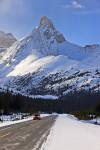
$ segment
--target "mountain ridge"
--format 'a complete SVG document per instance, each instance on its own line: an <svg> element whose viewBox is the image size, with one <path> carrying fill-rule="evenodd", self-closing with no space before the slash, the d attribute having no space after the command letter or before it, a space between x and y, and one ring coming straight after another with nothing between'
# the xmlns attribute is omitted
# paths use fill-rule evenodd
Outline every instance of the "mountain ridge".
<svg viewBox="0 0 100 150"><path fill-rule="evenodd" d="M0 31L0 46L1 48L5 48L5 49L10 47L10 46L16 41L18 40L14 37L12 33L6 33L2 31Z"/></svg>
<svg viewBox="0 0 100 150"><path fill-rule="evenodd" d="M0 71L0 78L1 76L0 82L3 88L8 88L13 90L30 96L39 95L53 95L58 96L63 95L76 90L78 91L83 90L90 90L95 92L100 90L100 45L88 45L84 47L79 46L70 42L66 40L62 33L61 33L56 29L51 20L44 16L40 19L39 23L29 35L21 40L16 42L9 48L7 50L3 56L0 61L1 70Z"/></svg>

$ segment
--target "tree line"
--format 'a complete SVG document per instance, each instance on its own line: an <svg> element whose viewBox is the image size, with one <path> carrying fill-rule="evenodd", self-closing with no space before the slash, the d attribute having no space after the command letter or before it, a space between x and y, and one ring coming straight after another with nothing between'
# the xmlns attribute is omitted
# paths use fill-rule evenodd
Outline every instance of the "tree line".
<svg viewBox="0 0 100 150"><path fill-rule="evenodd" d="M46 100L39 98L33 98L26 96L24 96L20 94L12 94L14 93L7 90L6 92L0 92L0 110L4 110L4 113L7 114L11 113L11 112L15 113L18 112L22 112L33 113L38 111L46 113L51 113L55 112L60 113L69 113L82 112L92 110L96 110L95 108L97 107L98 109L98 112L100 112L100 106L99 108L100 100L100 92L98 92L96 93L83 91L70 93L64 96L62 96L58 99L57 100L45 99ZM96 106L98 105L98 107Z"/></svg>

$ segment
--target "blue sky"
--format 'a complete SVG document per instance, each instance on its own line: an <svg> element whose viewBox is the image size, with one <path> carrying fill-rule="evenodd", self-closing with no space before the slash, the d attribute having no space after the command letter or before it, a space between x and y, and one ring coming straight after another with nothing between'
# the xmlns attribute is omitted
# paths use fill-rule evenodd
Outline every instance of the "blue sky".
<svg viewBox="0 0 100 150"><path fill-rule="evenodd" d="M0 0L0 30L2 30L8 32L12 32L16 37L21 38L29 33L33 29L35 25L37 25L41 16L48 16L54 23L57 29L61 31L69 41L82 45L96 43L100 44L100 0Z"/></svg>

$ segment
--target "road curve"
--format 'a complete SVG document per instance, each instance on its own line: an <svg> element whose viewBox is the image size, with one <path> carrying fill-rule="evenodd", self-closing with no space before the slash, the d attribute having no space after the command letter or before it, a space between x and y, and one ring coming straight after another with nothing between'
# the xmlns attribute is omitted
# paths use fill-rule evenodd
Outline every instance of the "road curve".
<svg viewBox="0 0 100 150"><path fill-rule="evenodd" d="M39 149L44 141L45 140L46 140L48 134L53 124L54 123L57 116L48 116L50 117L45 117L41 120L34 120L16 124L0 128L0 150L39 150Z"/></svg>

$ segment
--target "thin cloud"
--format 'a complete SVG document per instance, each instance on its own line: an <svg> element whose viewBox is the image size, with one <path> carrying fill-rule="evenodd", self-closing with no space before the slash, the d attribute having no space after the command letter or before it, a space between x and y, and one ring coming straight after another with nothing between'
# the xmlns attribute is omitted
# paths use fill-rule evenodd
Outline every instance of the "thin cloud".
<svg viewBox="0 0 100 150"><path fill-rule="evenodd" d="M74 1L71 2L71 3L64 5L64 8L69 9L69 8L74 9L81 9L86 7L79 2L74 0Z"/></svg>
<svg viewBox="0 0 100 150"><path fill-rule="evenodd" d="M80 14L85 15L100 14L100 10L99 5L100 3L98 3L98 6L96 2L95 5L92 1L92 5L91 3L86 3L86 1L84 6L81 2L82 1L76 0L71 1L70 3L68 3L62 7L68 10L70 10L73 12L71 13L82 15ZM79 11L73 11L74 10L81 10ZM99 1L95 1L97 2Z"/></svg>
<svg viewBox="0 0 100 150"><path fill-rule="evenodd" d="M96 14L100 14L100 9L96 9L98 10L89 10L81 11L80 14L87 15Z"/></svg>

